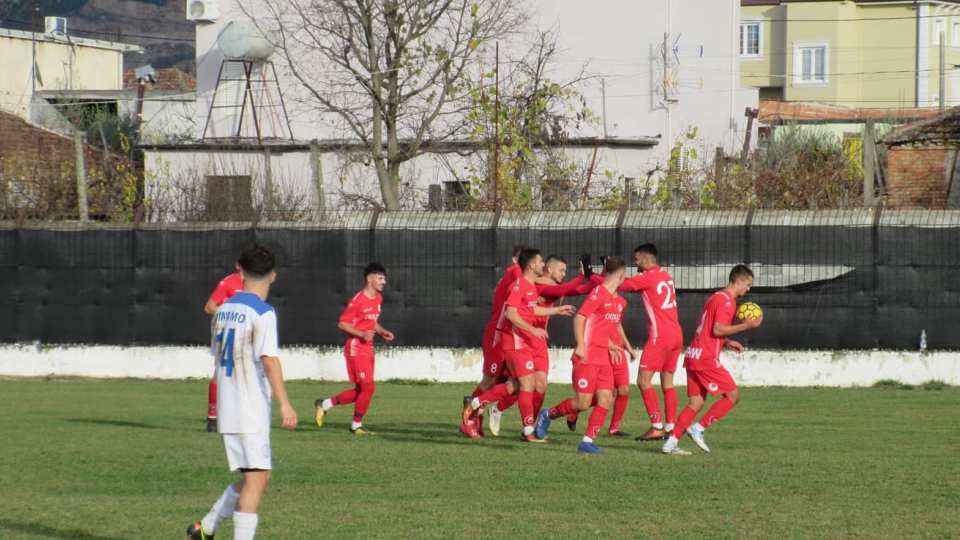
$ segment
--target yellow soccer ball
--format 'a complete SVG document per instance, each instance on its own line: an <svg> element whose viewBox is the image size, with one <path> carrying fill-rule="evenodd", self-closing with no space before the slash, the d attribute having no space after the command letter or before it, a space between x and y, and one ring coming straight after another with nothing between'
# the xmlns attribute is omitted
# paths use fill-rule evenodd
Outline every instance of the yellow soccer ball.
<svg viewBox="0 0 960 540"><path fill-rule="evenodd" d="M757 304L750 302L746 302L739 305L736 312L736 318L740 321L758 319L762 316L762 310Z"/></svg>

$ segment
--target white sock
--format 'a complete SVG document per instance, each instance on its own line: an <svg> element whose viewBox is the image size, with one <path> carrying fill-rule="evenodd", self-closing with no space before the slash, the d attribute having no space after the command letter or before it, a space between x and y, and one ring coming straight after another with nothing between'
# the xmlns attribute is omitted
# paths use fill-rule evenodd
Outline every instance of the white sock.
<svg viewBox="0 0 960 540"><path fill-rule="evenodd" d="M591 437L585 436L582 438L582 442L585 443L593 443L593 439Z"/></svg>
<svg viewBox="0 0 960 540"><path fill-rule="evenodd" d="M524 426L522 432L523 435L526 436L532 435L534 431L534 427L532 426Z"/></svg>
<svg viewBox="0 0 960 540"><path fill-rule="evenodd" d="M226 489L221 496L215 503L206 516L202 519L201 524L204 532L213 534L219 525L223 520L231 518L234 514L239 494L231 483Z"/></svg>
<svg viewBox="0 0 960 540"><path fill-rule="evenodd" d="M352 421L351 424L351 429L354 430L358 429L358 428L362 427L362 423L360 422Z"/></svg>
<svg viewBox="0 0 960 540"><path fill-rule="evenodd" d="M478 397L474 397L471 401L470 405L473 410L477 410L480 409L481 402L480 401Z"/></svg>
<svg viewBox="0 0 960 540"><path fill-rule="evenodd" d="M655 423L652 423L652 427L659 430L663 429L664 427L663 423L659 422Z"/></svg>
<svg viewBox="0 0 960 540"><path fill-rule="evenodd" d="M321 404L322 409L325 411L329 411L330 409L334 407L334 406L333 402L331 398L325 398Z"/></svg>
<svg viewBox="0 0 960 540"><path fill-rule="evenodd" d="M258 514L254 513L235 512L233 517L234 525L234 540L253 540L255 535L256 530L258 523Z"/></svg>
<svg viewBox="0 0 960 540"><path fill-rule="evenodd" d="M669 424L665 424L664 429L671 432L675 429L675 425L673 424L667 423Z"/></svg>

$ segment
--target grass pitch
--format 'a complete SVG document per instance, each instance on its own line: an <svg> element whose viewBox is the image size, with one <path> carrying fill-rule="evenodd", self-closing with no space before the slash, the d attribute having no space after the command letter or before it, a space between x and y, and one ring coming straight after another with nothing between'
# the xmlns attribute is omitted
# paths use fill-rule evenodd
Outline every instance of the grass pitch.
<svg viewBox="0 0 960 540"><path fill-rule="evenodd" d="M563 421L554 424L549 445L528 445L516 439L517 412L504 416L504 437L477 442L460 437L456 428L457 410L468 385L412 385L381 383L366 422L378 435L359 439L347 432L351 411L338 407L321 433L312 423L312 401L342 388L343 384L293 383L288 386L301 420L298 432L273 430L274 477L260 514L259 538L432 538L641 537L706 538L781 537L944 538L960 536L960 430L956 419L960 389L885 388L843 389L744 388L742 404L707 433L714 454L700 454L688 439L681 444L695 454L687 457L659 455L658 445L600 438L603 455L583 456L574 453L579 436L568 432ZM202 516L234 475L229 474L219 436L203 432L206 381L170 382L66 380L2 380L0 384L4 413L0 418L0 537L101 540L135 538L180 539L187 523ZM639 394L635 391L624 429L638 434L646 427ZM551 404L570 394L568 385L554 385L547 397ZM233 537L229 521L216 537Z"/></svg>

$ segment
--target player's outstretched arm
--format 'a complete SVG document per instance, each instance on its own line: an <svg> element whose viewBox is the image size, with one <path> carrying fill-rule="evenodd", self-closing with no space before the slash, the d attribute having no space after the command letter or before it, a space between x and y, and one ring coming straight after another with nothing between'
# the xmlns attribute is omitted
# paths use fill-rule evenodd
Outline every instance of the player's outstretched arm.
<svg viewBox="0 0 960 540"><path fill-rule="evenodd" d="M576 310L574 306L567 304L547 308L539 306L534 307L534 314L537 316L555 316L553 315L569 316L574 314Z"/></svg>
<svg viewBox="0 0 960 540"><path fill-rule="evenodd" d="M282 426L289 429L295 429L297 425L298 421L296 413L289 400L285 386L282 373L282 369L279 358L271 356L262 356L261 361L264 367L266 376L270 384L273 396L280 404L281 408Z"/></svg>

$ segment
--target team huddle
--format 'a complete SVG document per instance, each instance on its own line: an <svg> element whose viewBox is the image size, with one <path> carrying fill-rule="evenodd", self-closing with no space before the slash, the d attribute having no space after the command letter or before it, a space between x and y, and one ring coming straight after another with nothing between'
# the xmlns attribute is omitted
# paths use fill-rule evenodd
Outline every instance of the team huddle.
<svg viewBox="0 0 960 540"><path fill-rule="evenodd" d="M689 402L677 418L678 399L672 380L683 348L673 278L657 264L657 247L648 243L634 249L634 261L640 273L628 279L624 259L614 256L603 259L603 274L593 275L588 254L580 258L580 275L564 283L567 261L552 255L544 260L539 250L520 246L514 249L513 262L494 290L492 314L483 334L483 377L471 396L465 396L460 429L469 438L483 438L484 411L489 411L488 429L495 436L499 435L503 412L516 403L520 411L522 440L533 443L545 443L552 421L565 416L569 430L575 430L579 415L589 410L588 423L577 452L594 454L602 451L595 442L612 407L613 411L607 436L629 436L620 429L629 401L630 380L629 361L638 359L621 322L628 303L622 293L637 293L641 297L648 320L647 341L640 356L638 383L651 426L637 441L665 440L661 451L668 454L689 454L678 445L685 432L704 451L709 452L703 431L730 411L740 398L733 377L719 362L721 348L743 351L743 345L728 337L760 326L762 314L734 322L737 298L746 294L752 286L753 272L742 264L731 269L728 286L712 295L704 307L696 334L684 354ZM571 360L574 397L544 409L549 367L547 325L552 316L572 316L576 346ZM698 423L693 422L708 394L720 396ZM561 303L564 297L587 295L579 310ZM659 373L664 397L663 413L652 380Z"/></svg>
<svg viewBox="0 0 960 540"><path fill-rule="evenodd" d="M740 397L730 373L719 362L722 347L743 351L743 345L727 337L761 326L762 314L754 304L755 316L741 316L735 300L750 291L754 274L743 264L732 268L727 286L710 297L704 307L695 336L683 354L687 378L688 404L677 417L678 400L672 381L683 346L673 278L657 264L657 247L646 243L634 250L634 261L641 273L626 279L626 262L618 256L605 257L601 274L594 274L588 254L579 258L580 275L566 282L567 261L553 255L544 259L539 250L520 246L514 249L513 260L494 290L492 314L483 334L483 378L471 395L464 397L460 429L468 438L484 438L484 417L492 435L499 436L503 413L516 403L521 416L521 439L533 443L545 443L553 419L565 418L570 431L575 430L580 414L589 411L586 430L577 452L592 454L602 451L596 442L610 409L614 409L607 435L625 437L621 425L629 403L630 379L629 363L638 358L621 322L628 305L623 293L636 293L641 297L648 321L647 341L641 353L638 383L652 427L636 439L641 441L664 440L662 451L667 454L690 454L678 446L685 432L704 452L709 452L703 431L728 413ZM272 467L270 439L271 398L279 401L283 428L296 429L298 418L287 396L278 355L277 320L273 309L266 301L276 276L274 255L261 245L245 249L236 263L237 271L220 282L204 308L211 317L211 348L216 368L208 390L207 430L221 433L230 470L242 472L242 479L228 486L204 518L189 525L186 536L195 540L212 539L221 522L233 519L235 539L253 539L257 528L259 503L268 486ZM334 406L354 405L350 431L357 436L369 435L362 422L374 396L374 338L392 341L395 335L379 324L387 270L376 262L363 269L364 287L349 300L337 324L346 337L344 355L351 387L336 395L314 401L316 425L322 429L326 415ZM548 323L555 316L572 317L576 344L572 359L574 397L544 408L549 372ZM709 395L721 395L696 424L695 418ZM664 398L663 413L652 379L659 372ZM562 301L571 296L587 296L578 310Z"/></svg>

